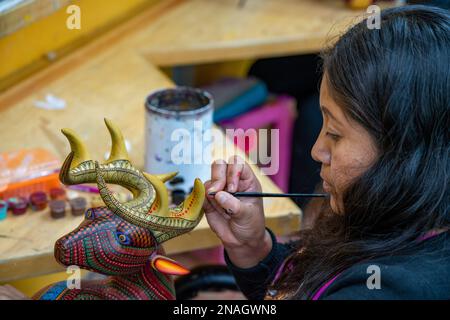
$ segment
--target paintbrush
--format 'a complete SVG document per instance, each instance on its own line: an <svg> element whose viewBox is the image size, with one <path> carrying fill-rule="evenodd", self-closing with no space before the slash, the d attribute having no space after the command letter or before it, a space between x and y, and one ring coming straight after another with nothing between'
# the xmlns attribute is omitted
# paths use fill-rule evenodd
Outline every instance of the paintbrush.
<svg viewBox="0 0 450 320"><path fill-rule="evenodd" d="M315 197L328 197L328 194L324 193L273 193L253 192L236 192L232 193L229 193L235 197L285 197L296 198ZM207 194L213 196L218 192L211 192Z"/></svg>

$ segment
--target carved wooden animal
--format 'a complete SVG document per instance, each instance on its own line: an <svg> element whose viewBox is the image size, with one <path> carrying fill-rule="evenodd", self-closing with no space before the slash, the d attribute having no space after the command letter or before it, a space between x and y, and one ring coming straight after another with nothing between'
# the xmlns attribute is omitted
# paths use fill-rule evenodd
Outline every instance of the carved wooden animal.
<svg viewBox="0 0 450 320"><path fill-rule="evenodd" d="M81 288L68 288L66 281L56 283L40 290L33 298L38 299L66 300L81 299L175 299L175 293L171 275L187 273L186 269L171 259L164 257L160 247L161 243L191 230L198 224L203 215L202 205L205 197L204 187L200 180L196 179L192 193L178 207L170 208L167 189L163 183L174 177L176 173L154 175L137 170L130 163L121 132L111 121L104 119L111 136L112 144L110 158L102 164L92 160L80 139L73 131L66 129L61 130L70 142L71 150L62 167L60 174L60 180L67 185L86 183L97 183L103 200L107 206L87 209L84 220L79 227L56 241L54 254L57 261L66 266L74 265L108 276L102 280L81 281ZM108 188L107 183L123 186L133 194L133 200L123 203L117 200Z"/></svg>

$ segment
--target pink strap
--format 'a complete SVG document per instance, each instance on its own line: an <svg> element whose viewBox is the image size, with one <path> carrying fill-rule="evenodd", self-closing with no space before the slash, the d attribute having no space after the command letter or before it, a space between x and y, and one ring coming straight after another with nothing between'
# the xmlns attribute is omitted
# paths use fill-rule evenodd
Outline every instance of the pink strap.
<svg viewBox="0 0 450 320"><path fill-rule="evenodd" d="M318 300L320 297L324 292L337 278L340 274L341 273L339 273L327 282L316 292L312 298L312 300Z"/></svg>
<svg viewBox="0 0 450 320"><path fill-rule="evenodd" d="M441 230L439 231L435 230L431 230L422 236L418 238L419 243L420 242L433 238L442 233L448 230Z"/></svg>
<svg viewBox="0 0 450 320"><path fill-rule="evenodd" d="M290 256L287 258L286 258L278 269L274 278L272 282L273 285L277 280L278 280L281 275L285 270L289 261Z"/></svg>

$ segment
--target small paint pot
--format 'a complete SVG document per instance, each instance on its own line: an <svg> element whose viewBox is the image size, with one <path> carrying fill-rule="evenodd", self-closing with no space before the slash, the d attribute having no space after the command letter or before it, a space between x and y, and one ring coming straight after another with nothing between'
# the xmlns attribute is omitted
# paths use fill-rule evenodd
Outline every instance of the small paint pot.
<svg viewBox="0 0 450 320"><path fill-rule="evenodd" d="M8 202L1 200L0 201L0 220L2 220L6 219L7 215L8 206Z"/></svg>
<svg viewBox="0 0 450 320"><path fill-rule="evenodd" d="M71 211L73 216L80 216L84 214L86 210L87 204L87 202L85 198L82 197L78 197L70 200Z"/></svg>
<svg viewBox="0 0 450 320"><path fill-rule="evenodd" d="M38 211L44 210L47 207L48 203L48 198L46 193L41 191L37 191L39 192L35 192L30 195L30 203L33 210Z"/></svg>
<svg viewBox="0 0 450 320"><path fill-rule="evenodd" d="M66 198L66 191L62 188L54 188L50 189L50 198L53 200L65 200Z"/></svg>
<svg viewBox="0 0 450 320"><path fill-rule="evenodd" d="M169 190L182 189L186 194L193 185L195 178L199 178L203 181L210 180L210 169L212 153L213 99L209 93L199 89L187 87L176 87L153 92L146 98L146 129L145 136L146 142L145 169L152 174L159 174L178 171L178 175L171 184L166 185Z"/></svg>
<svg viewBox="0 0 450 320"><path fill-rule="evenodd" d="M66 208L66 202L63 200L52 200L49 202L50 214L53 219L59 219L64 217L65 216Z"/></svg>
<svg viewBox="0 0 450 320"><path fill-rule="evenodd" d="M28 201L26 198L22 197L13 197L8 199L8 206L11 210L14 215L21 215L25 214L28 208Z"/></svg>

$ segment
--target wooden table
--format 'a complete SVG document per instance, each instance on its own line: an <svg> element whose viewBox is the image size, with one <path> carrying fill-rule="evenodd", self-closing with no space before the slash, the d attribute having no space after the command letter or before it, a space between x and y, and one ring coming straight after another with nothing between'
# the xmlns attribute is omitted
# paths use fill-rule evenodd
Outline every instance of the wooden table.
<svg viewBox="0 0 450 320"><path fill-rule="evenodd" d="M131 36L138 26L144 26L161 13L162 8L154 8L76 52L4 93L0 97L0 150L4 151L22 148L43 147L47 148L62 160L69 151L68 143L60 132L61 127L70 127L81 134L94 159L103 159L104 154L108 149L109 137L103 122L104 116L116 121L131 144L130 160L139 168L143 168L144 150L144 100L148 93L160 88L173 86L172 82L143 56L138 49L130 44L133 40ZM40 212L30 212L20 217L9 216L6 220L0 222L0 282L4 282L64 270L53 259L53 246L56 239L75 228L83 218L70 216L60 220L51 220L48 210ZM265 199L267 223L277 234L286 234L299 228L301 210L289 199ZM205 220L202 220L198 227L188 234L171 240L164 245L169 254L214 246L220 243L209 228ZM49 111L36 108L34 103L39 100L43 100L48 93L65 100L67 107L63 110ZM258 169L254 168L263 186L265 192L280 192L268 177L262 176ZM217 146L214 151L216 157L224 151L221 146Z"/></svg>
<svg viewBox="0 0 450 320"><path fill-rule="evenodd" d="M232 60L290 55L295 54L316 53L332 42L349 27L362 18L366 11L349 9L342 0L222 0L218 1L202 0L193 0L189 1L178 1L157 20L143 28L130 39L139 51L154 64L160 66L184 65ZM392 5L387 3L376 3L383 8Z"/></svg>

